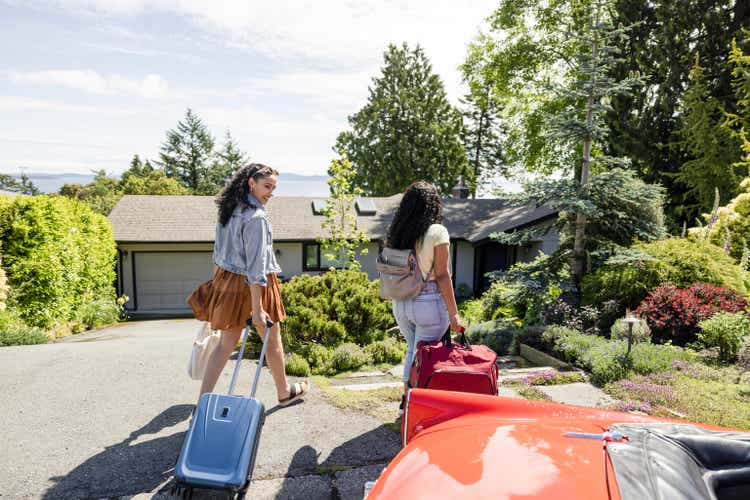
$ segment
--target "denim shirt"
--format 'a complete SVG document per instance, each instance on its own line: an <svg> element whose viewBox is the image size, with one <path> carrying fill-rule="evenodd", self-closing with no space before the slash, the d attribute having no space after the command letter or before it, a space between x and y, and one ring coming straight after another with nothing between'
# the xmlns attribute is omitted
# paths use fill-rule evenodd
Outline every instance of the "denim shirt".
<svg viewBox="0 0 750 500"><path fill-rule="evenodd" d="M268 220L265 208L254 196L248 195L248 207L237 206L226 225L217 222L213 257L214 263L219 267L236 274L244 275L246 283L266 286L267 282L266 275L270 273L278 273L282 271L276 260L273 248L272 227Z"/></svg>

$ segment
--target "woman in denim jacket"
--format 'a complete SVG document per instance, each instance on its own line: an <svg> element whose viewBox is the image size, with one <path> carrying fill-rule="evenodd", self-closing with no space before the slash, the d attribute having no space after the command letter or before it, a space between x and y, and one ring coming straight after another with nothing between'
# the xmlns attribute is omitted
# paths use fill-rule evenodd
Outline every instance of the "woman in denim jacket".
<svg viewBox="0 0 750 500"><path fill-rule="evenodd" d="M272 228L264 208L272 197L277 183L278 171L261 164L249 164L238 170L217 198L218 216L213 256L216 271L208 289L192 295L188 300L198 319L210 321L212 329L221 331L220 346L212 352L207 364L201 387L201 394L212 391L220 374L237 343L248 318L252 317L252 323L260 336L266 333L266 319L275 322L269 333L266 360L275 382L279 404L286 405L302 396L308 389L308 382L289 384L285 374L284 352L280 334L280 323L286 316L280 293L277 275L281 270L276 260L273 247Z"/></svg>
<svg viewBox="0 0 750 500"><path fill-rule="evenodd" d="M406 392L409 373L415 352L415 347L419 341L435 341L440 339L448 327L453 331L460 331L463 326L459 316L450 273L450 237L448 231L442 224L442 204L437 190L433 184L423 181L417 181L407 188L388 231L386 245L391 248L400 249L414 249L418 263L426 283L420 294L413 299L404 301L393 300L392 307L397 324L407 343L407 350L404 362L403 380Z"/></svg>

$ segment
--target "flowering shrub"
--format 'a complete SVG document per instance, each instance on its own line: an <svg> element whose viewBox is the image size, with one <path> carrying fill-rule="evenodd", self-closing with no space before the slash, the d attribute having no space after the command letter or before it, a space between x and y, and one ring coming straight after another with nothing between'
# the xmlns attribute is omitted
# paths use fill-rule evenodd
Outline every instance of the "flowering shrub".
<svg viewBox="0 0 750 500"><path fill-rule="evenodd" d="M698 340L708 347L718 347L720 360L726 362L731 362L736 360L740 348L745 337L750 337L750 321L744 313L731 313L720 311L708 319L698 323L699 331L698 335Z"/></svg>
<svg viewBox="0 0 750 500"><path fill-rule="evenodd" d="M334 350L330 361L331 367L335 372L339 372L357 369L371 361L361 347L353 343L345 343L340 345Z"/></svg>
<svg viewBox="0 0 750 500"><path fill-rule="evenodd" d="M699 322L712 316L718 311L737 312L744 310L747 306L746 300L734 291L724 288L707 284L695 284L687 289L680 289L671 284L667 284L660 287L650 293L635 312L638 316L644 317L652 331L653 339L660 342L671 341L681 345L695 340Z"/></svg>
<svg viewBox="0 0 750 500"><path fill-rule="evenodd" d="M585 376L576 371L570 372L560 372L547 370L547 371L532 373L522 378L518 383L531 386L544 385L556 385L580 382L585 382L586 380Z"/></svg>

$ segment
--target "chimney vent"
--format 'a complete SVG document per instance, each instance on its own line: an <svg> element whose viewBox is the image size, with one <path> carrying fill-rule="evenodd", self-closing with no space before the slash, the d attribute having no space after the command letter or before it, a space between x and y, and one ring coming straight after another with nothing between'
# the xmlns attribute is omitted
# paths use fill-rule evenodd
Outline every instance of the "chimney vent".
<svg viewBox="0 0 750 500"><path fill-rule="evenodd" d="M452 197L455 199L467 199L470 193L469 188L465 186L464 179L464 175L459 176L457 185L452 189Z"/></svg>

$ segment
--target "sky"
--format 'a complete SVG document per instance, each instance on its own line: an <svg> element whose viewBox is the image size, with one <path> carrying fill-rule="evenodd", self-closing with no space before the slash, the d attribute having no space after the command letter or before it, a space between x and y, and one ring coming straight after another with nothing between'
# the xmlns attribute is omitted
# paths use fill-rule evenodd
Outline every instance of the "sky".
<svg viewBox="0 0 750 500"><path fill-rule="evenodd" d="M459 2L452 0L345 0L339 1L275 0L267 3L248 0L0 0L0 172L16 174L21 167L27 172L86 173L100 169L116 174L125 170L134 154L155 160L167 130L174 128L189 106L205 121L220 147L228 130L253 160L273 165L282 172L310 175L326 174L337 135L347 128L347 118L365 105L371 80L379 75L388 43L422 45L453 104L465 93L458 67L465 58L467 45L477 36L497 2L486 0Z"/></svg>

